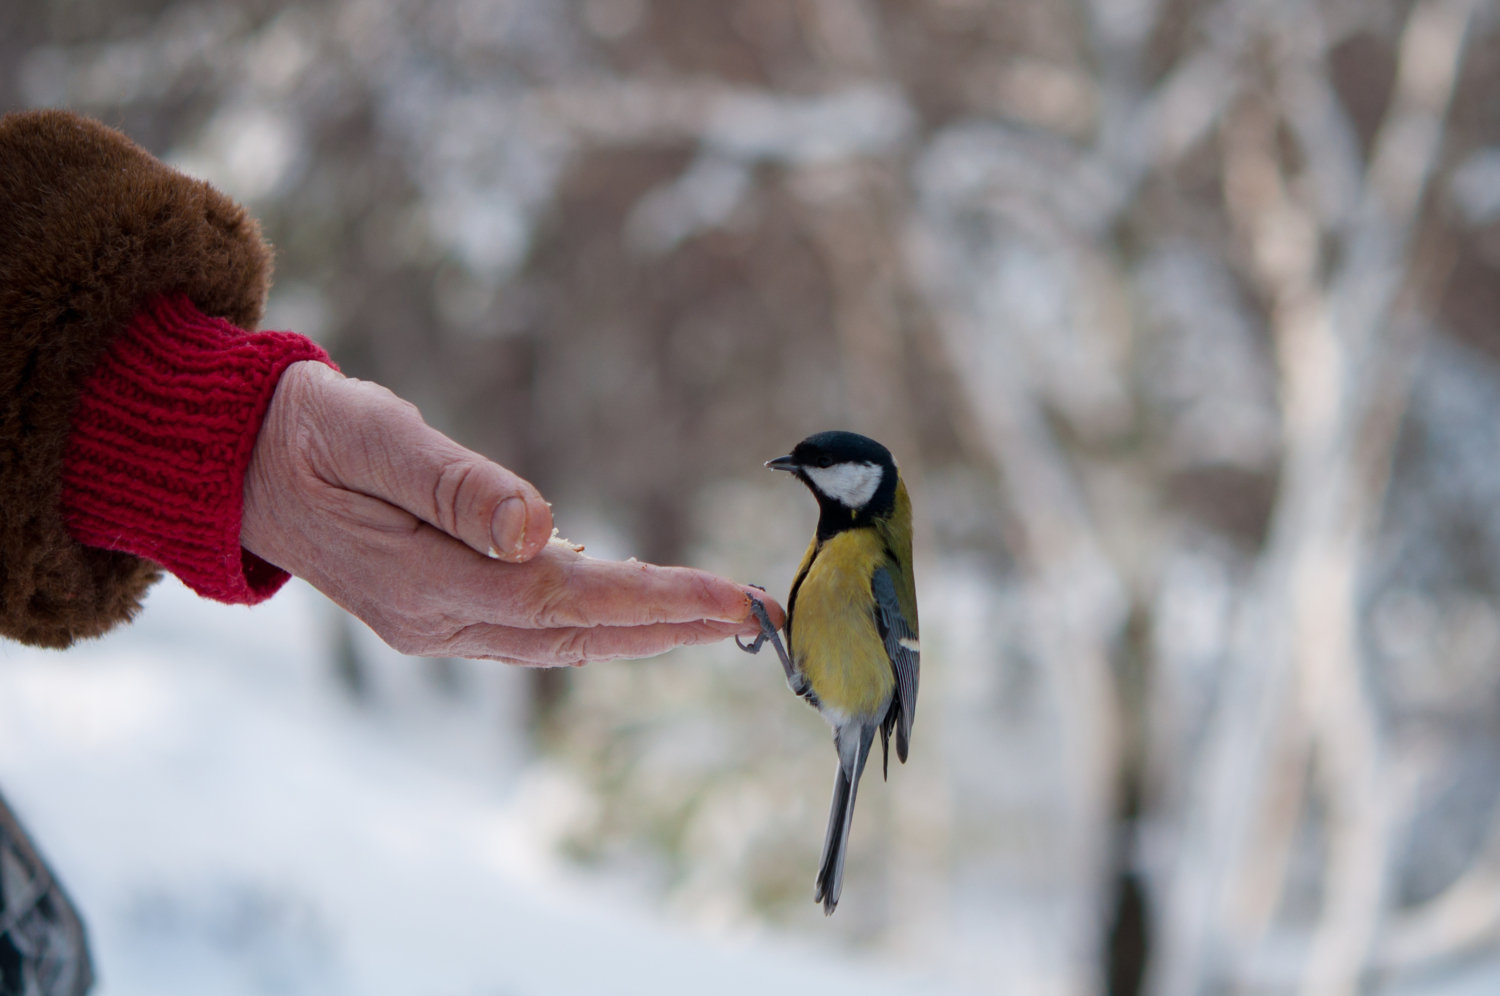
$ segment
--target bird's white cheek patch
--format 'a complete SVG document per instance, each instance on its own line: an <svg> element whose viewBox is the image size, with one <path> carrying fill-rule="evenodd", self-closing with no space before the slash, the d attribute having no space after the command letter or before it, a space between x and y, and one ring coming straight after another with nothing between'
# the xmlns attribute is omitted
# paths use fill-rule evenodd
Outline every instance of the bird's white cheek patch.
<svg viewBox="0 0 1500 996"><path fill-rule="evenodd" d="M852 509L862 508L873 496L881 483L882 469L879 465L866 462L836 464L829 468L805 467L805 472L821 492Z"/></svg>
<svg viewBox="0 0 1500 996"><path fill-rule="evenodd" d="M920 648L919 641L915 639L905 638L900 638L898 642L904 648L909 651L916 653L920 653Z"/></svg>

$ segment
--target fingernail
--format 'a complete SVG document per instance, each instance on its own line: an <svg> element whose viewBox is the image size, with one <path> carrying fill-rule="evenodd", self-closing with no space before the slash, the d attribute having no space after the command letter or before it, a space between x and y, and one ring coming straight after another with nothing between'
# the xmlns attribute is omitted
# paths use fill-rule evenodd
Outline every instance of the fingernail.
<svg viewBox="0 0 1500 996"><path fill-rule="evenodd" d="M491 529L492 540L497 550L514 554L520 552L524 543L526 532L527 514L526 503L520 497L511 497L502 502L496 509L492 518Z"/></svg>

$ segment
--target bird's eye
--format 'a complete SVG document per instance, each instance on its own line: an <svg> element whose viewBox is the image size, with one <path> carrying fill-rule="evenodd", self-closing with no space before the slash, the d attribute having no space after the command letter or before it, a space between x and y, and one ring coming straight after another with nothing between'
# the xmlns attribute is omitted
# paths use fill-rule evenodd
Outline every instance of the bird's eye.
<svg viewBox="0 0 1500 996"><path fill-rule="evenodd" d="M834 463L830 456L825 454L820 456L817 461L817 465L821 468L828 468Z"/></svg>

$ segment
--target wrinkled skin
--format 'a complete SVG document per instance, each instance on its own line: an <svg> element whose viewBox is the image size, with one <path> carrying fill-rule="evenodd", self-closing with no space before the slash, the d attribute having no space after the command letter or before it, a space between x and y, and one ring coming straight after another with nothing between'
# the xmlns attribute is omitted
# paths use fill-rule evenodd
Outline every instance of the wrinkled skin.
<svg viewBox="0 0 1500 996"><path fill-rule="evenodd" d="M246 550L304 579L364 621L391 646L407 654L493 659L522 665L579 665L590 661L654 656L674 647L759 634L748 596L764 600L777 626L785 616L764 594L699 570L597 560L553 540L551 510L534 487L502 467L460 446L425 424L415 407L377 385L345 377L319 362L300 362L285 370L263 422L245 481L241 542Z"/></svg>

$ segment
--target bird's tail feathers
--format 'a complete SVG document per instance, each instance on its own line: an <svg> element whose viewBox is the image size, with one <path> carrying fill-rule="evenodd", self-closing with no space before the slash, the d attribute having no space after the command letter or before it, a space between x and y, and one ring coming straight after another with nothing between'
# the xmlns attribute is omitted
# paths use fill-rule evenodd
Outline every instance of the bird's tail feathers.
<svg viewBox="0 0 1500 996"><path fill-rule="evenodd" d="M891 733L894 729L896 736L898 757L904 764L907 757L907 740L900 720L902 711L900 699L893 698L890 706L879 726L882 748L882 779L888 781Z"/></svg>
<svg viewBox="0 0 1500 996"><path fill-rule="evenodd" d="M858 727L848 727L837 730L835 739L841 761L837 773L820 869L817 877L814 902L822 902L825 915L831 915L836 907L841 893L844 864L858 786L870 752L877 724L868 724Z"/></svg>

